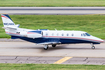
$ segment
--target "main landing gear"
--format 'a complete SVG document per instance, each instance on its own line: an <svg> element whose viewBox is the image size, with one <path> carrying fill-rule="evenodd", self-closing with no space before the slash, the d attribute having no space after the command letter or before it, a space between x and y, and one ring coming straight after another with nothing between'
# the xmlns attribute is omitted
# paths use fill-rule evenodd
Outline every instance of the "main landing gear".
<svg viewBox="0 0 105 70"><path fill-rule="evenodd" d="M50 46L46 45L44 46L44 50L47 50L49 47ZM56 47L56 44L53 44L52 47Z"/></svg>
<svg viewBox="0 0 105 70"><path fill-rule="evenodd" d="M52 47L56 47L56 44L53 44Z"/></svg>
<svg viewBox="0 0 105 70"><path fill-rule="evenodd" d="M49 46L47 45L45 45L44 48L44 50L47 50Z"/></svg>
<svg viewBox="0 0 105 70"><path fill-rule="evenodd" d="M95 47L93 43L91 43L92 47L90 48L95 49Z"/></svg>

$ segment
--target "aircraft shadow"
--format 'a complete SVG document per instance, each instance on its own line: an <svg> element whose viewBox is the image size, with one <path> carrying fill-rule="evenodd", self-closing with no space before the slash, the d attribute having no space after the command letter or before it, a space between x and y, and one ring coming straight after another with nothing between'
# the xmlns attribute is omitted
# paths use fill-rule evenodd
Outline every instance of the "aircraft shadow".
<svg viewBox="0 0 105 70"><path fill-rule="evenodd" d="M43 50L44 46L38 46L40 47L36 46L38 47L33 47L29 46L31 47L27 46L28 47L0 47L0 49L41 49L41 51L50 51L63 49L76 50L92 50L94 49L91 49L91 47L86 48L88 47L80 47L82 46L77 47L73 46L75 47L71 46L73 47L69 46L71 47L64 46L60 46L54 47L54 48L50 46L48 50L44 50L44 48ZM97 48L96 46L96 49L93 50L96 50L105 50L105 48Z"/></svg>

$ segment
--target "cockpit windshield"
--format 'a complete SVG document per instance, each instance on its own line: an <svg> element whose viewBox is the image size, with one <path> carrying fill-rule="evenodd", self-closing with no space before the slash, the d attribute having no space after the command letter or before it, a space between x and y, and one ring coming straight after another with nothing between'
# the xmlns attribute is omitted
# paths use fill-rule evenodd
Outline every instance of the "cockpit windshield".
<svg viewBox="0 0 105 70"><path fill-rule="evenodd" d="M86 33L84 34L87 36L92 36L90 34Z"/></svg>
<svg viewBox="0 0 105 70"><path fill-rule="evenodd" d="M83 34L80 35L82 36L91 36L91 35L87 33L83 33Z"/></svg>

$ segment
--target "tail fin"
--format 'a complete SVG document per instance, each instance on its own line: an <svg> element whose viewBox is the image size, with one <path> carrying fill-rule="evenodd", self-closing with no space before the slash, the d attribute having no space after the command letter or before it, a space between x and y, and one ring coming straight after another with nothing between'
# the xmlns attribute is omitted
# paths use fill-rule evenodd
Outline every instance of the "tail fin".
<svg viewBox="0 0 105 70"><path fill-rule="evenodd" d="M9 16L10 15L5 14L1 14L2 19L4 27L13 26L15 26L15 24Z"/></svg>

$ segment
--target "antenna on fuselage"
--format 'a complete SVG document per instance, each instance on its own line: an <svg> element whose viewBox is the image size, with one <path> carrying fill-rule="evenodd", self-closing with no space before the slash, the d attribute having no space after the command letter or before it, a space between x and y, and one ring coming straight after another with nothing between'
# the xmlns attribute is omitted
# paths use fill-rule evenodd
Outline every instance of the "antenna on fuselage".
<svg viewBox="0 0 105 70"><path fill-rule="evenodd" d="M57 31L56 27L55 30Z"/></svg>

